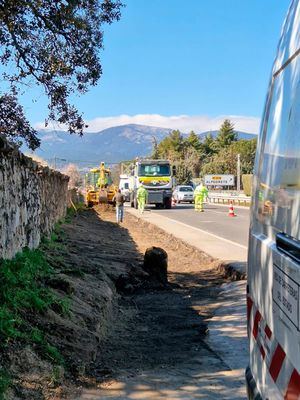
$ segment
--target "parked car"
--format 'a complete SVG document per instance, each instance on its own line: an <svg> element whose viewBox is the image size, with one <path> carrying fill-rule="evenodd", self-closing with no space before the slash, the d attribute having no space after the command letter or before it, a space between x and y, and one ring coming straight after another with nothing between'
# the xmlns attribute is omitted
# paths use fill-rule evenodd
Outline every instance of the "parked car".
<svg viewBox="0 0 300 400"><path fill-rule="evenodd" d="M180 186L176 186L173 192L173 197L174 201L178 203L185 202L193 203L194 199L194 190L191 186L185 185L178 185Z"/></svg>

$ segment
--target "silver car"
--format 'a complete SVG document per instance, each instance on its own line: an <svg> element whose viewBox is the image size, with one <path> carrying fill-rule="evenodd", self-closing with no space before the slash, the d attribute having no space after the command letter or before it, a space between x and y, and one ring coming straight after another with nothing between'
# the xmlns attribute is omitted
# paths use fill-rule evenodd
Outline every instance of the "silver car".
<svg viewBox="0 0 300 400"><path fill-rule="evenodd" d="M178 185L180 186L176 186L175 190L173 192L173 198L176 203L186 202L193 203L194 199L194 190L191 186L185 185Z"/></svg>

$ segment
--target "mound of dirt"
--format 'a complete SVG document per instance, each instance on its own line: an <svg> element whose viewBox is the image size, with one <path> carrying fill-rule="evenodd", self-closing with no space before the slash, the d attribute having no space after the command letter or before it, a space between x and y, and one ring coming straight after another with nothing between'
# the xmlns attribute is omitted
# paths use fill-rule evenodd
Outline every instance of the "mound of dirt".
<svg viewBox="0 0 300 400"><path fill-rule="evenodd" d="M64 224L59 239L64 246L47 251L47 260L55 268L55 276L48 281L48 285L62 298L68 296L70 309L64 314L59 310L52 309L45 315L29 315L28 318L35 318L38 326L47 331L47 341L57 348L65 360L64 366L56 366L42 358L34 345L23 348L21 344L8 348L10 368L14 381L14 388L7 394L10 399L75 399L83 386L91 385L111 379L121 373L134 373L155 365L170 365L184 360L198 345L206 331L206 318L211 315L211 308L205 305L205 300L221 282L220 275L215 271L216 263L212 258L185 244L155 227L130 215L126 215L125 223L120 226L114 222L115 215L112 211L96 208L78 213L69 224ZM159 273L146 257L146 269L144 265L144 255L147 248L160 248L160 264ZM202 318L191 306L191 296L198 296L202 307ZM166 259L169 264L168 280L172 284L167 284Z"/></svg>

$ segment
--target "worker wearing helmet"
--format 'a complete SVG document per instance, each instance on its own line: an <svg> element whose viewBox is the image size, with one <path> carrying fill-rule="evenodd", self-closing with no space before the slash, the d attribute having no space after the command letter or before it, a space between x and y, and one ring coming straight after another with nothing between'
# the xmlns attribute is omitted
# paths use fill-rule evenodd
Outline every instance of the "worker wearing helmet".
<svg viewBox="0 0 300 400"><path fill-rule="evenodd" d="M204 200L208 198L208 189L201 183L195 188L194 195L195 207L195 211L203 212L204 211L203 206Z"/></svg>
<svg viewBox="0 0 300 400"><path fill-rule="evenodd" d="M141 214L142 213L144 212L145 205L148 199L148 193L146 189L142 184L138 189L137 192L137 196L138 208Z"/></svg>

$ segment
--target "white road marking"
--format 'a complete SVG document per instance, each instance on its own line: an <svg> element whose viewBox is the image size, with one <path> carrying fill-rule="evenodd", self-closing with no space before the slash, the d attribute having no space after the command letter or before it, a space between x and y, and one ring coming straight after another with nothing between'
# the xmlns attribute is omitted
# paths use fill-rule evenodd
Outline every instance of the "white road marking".
<svg viewBox="0 0 300 400"><path fill-rule="evenodd" d="M248 247L235 242L206 231L199 228L197 228L182 222L176 220L168 217L166 216L162 216L176 223L189 228L200 232L215 238L223 241L234 245L247 250Z"/></svg>
<svg viewBox="0 0 300 400"><path fill-rule="evenodd" d="M225 215L229 212L216 211L212 209L207 208L206 211L208 211L219 214ZM235 214L240 218L245 219L249 217L244 217L246 216L239 214L238 216L236 213L235 211Z"/></svg>

